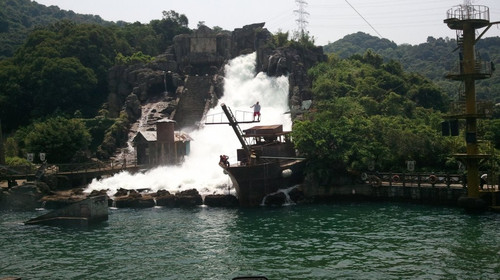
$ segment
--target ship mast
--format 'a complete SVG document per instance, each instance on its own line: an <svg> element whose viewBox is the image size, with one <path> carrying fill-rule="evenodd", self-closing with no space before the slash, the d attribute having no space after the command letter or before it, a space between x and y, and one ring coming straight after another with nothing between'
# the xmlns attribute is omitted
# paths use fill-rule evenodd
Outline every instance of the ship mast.
<svg viewBox="0 0 500 280"><path fill-rule="evenodd" d="M450 29L456 30L458 49L460 50L458 63L456 69L446 75L446 78L463 82L464 86L464 92L460 94L462 97L460 109L457 114L447 117L456 124L458 119L465 119L465 130L466 154L459 154L454 156L466 164L467 172L467 196L460 199L459 204L467 210L485 210L486 204L480 197L479 184L479 165L480 161L489 157L489 155L480 153L477 134L477 119L486 117L492 112L476 102L476 96L475 81L491 77L493 69L491 62L481 61L479 56L475 53L475 45L479 38L475 39L476 29L487 27L497 23L490 23L489 18L489 8L481 5L471 5L470 0L466 0L463 5L455 6L447 11L447 17L444 21Z"/></svg>

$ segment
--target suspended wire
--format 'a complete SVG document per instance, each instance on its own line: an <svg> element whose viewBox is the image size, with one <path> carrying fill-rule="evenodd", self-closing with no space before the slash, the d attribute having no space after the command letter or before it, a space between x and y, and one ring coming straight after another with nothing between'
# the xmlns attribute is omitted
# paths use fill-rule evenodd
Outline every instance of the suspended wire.
<svg viewBox="0 0 500 280"><path fill-rule="evenodd" d="M353 6L346 0L345 1L363 20L377 33L380 38L385 38L368 22L363 16L363 15L356 10L354 6Z"/></svg>

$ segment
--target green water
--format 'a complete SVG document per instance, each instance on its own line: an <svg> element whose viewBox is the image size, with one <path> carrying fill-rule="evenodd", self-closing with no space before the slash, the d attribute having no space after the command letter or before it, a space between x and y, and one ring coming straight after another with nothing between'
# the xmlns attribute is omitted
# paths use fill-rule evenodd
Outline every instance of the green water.
<svg viewBox="0 0 500 280"><path fill-rule="evenodd" d="M271 279L500 279L500 214L471 215L463 213L461 209L399 204L348 203L337 205L316 205L250 209L223 209L203 207L192 209L151 208L138 210L128 209L111 209L108 223L87 230L39 226L26 226L21 223L42 213L40 212L0 212L0 277L17 276L26 279L231 279L236 276L251 275L263 275Z"/></svg>

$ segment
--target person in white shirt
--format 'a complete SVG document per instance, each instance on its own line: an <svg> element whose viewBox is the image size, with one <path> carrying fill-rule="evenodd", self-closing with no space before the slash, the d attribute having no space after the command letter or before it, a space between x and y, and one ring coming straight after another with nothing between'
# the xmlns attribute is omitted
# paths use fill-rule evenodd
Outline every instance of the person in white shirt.
<svg viewBox="0 0 500 280"><path fill-rule="evenodd" d="M259 103L259 102L258 100L255 104L250 107L250 108L254 108L253 120L255 121L255 117L257 116L258 117L257 121L260 121L260 117L261 115L260 111L261 107Z"/></svg>

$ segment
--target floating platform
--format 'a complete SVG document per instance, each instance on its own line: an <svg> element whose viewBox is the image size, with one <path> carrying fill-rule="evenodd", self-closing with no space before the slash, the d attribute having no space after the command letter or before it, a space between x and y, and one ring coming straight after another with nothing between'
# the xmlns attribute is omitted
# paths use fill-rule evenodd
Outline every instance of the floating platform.
<svg viewBox="0 0 500 280"><path fill-rule="evenodd" d="M97 196L95 197L91 197L86 199L48 213L33 219L31 219L25 222L26 225L36 225L38 224L56 226L82 226L84 227L92 225L108 220L108 201L107 196Z"/></svg>

